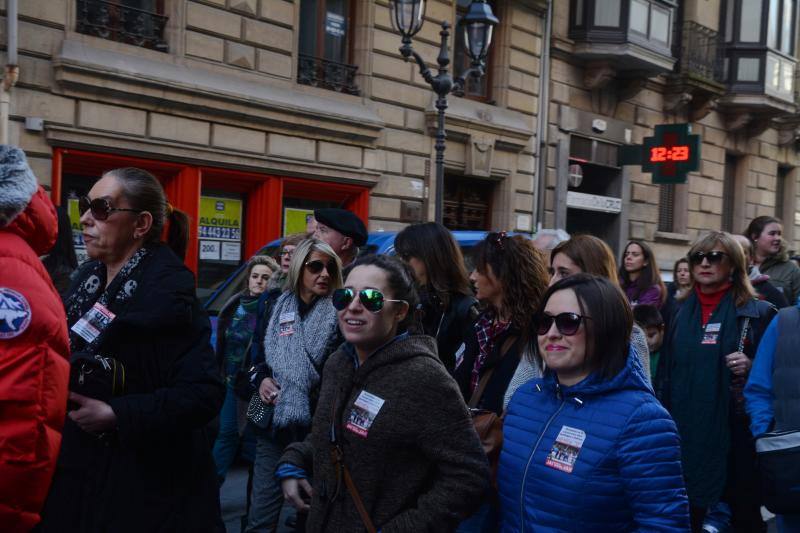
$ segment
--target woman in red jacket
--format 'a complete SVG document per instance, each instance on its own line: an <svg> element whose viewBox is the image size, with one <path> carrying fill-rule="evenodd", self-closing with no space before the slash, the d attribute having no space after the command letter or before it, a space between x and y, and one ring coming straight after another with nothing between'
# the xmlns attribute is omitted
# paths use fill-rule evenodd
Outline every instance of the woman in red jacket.
<svg viewBox="0 0 800 533"><path fill-rule="evenodd" d="M55 209L43 189L38 186L21 150L3 144L0 148L0 523L4 532L28 532L39 522L39 513L49 488L61 440L61 430L65 415L69 369L66 318L61 301L39 257L49 251L56 239L57 223Z"/></svg>

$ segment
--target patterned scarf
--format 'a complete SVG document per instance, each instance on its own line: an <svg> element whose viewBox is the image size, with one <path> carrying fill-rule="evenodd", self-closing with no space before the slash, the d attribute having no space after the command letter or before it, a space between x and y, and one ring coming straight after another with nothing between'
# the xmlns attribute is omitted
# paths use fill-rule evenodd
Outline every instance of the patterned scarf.
<svg viewBox="0 0 800 533"><path fill-rule="evenodd" d="M117 274L110 285L103 291L99 290L106 284L107 269L105 264L99 261L92 262L86 269L81 272L84 278L67 300L66 305L68 327L72 327L95 303L99 303L117 314L124 304L131 299L138 285L138 280L141 276L141 272L138 268L150 253L147 248L143 247L136 251L133 255ZM104 335L102 331L93 341L89 343L70 329L69 334L71 352L82 351L92 352L99 345Z"/></svg>
<svg viewBox="0 0 800 533"><path fill-rule="evenodd" d="M273 429L281 429L293 424L311 426L310 393L320 382L329 340L338 327L337 314L330 297L319 297L312 304L305 316L300 318L299 298L295 293L288 291L280 296L274 306L264 340L266 361L281 389L280 397L275 407L273 418ZM292 319L290 327L288 320Z"/></svg>
<svg viewBox="0 0 800 533"><path fill-rule="evenodd" d="M488 311L480 316L474 326L476 331L479 350L478 356L474 363L471 375L470 391L474 392L477 387L480 380L480 371L483 367L487 359L492 352L497 338L511 327L511 322L504 322L497 320L494 311Z"/></svg>

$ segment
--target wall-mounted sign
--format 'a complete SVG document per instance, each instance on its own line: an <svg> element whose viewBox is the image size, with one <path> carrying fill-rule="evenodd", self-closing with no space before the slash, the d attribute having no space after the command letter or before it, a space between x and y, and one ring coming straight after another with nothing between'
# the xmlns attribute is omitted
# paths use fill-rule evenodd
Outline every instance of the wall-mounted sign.
<svg viewBox="0 0 800 533"><path fill-rule="evenodd" d="M654 136L644 138L642 145L623 146L620 152L620 165L641 165L642 171L651 173L653 184L686 183L688 173L699 169L701 150L701 139L699 135L691 134L691 124L683 123L681 124L664 124L655 126Z"/></svg>
<svg viewBox="0 0 800 533"><path fill-rule="evenodd" d="M88 255L86 251L86 247L82 235L82 227L80 223L80 214L78 206L79 202L77 198L69 198L67 202L67 211L72 233L72 241L75 251L78 263L79 265L88 259Z"/></svg>
<svg viewBox="0 0 800 533"><path fill-rule="evenodd" d="M622 203L620 198L598 195L582 193L574 191L567 191L567 207L607 213L620 213L622 209Z"/></svg>
<svg viewBox="0 0 800 533"><path fill-rule="evenodd" d="M239 261L241 257L242 221L242 200L237 199L207 196L201 196L199 233L200 243L199 259L204 260Z"/></svg>
<svg viewBox="0 0 800 533"><path fill-rule="evenodd" d="M344 16L331 12L327 12L326 16L325 29L326 33L334 37L344 37L345 33L346 21Z"/></svg>
<svg viewBox="0 0 800 533"><path fill-rule="evenodd" d="M314 216L314 211L306 209L292 208L284 208L284 214L283 237L298 233L304 233L308 231L309 222Z"/></svg>

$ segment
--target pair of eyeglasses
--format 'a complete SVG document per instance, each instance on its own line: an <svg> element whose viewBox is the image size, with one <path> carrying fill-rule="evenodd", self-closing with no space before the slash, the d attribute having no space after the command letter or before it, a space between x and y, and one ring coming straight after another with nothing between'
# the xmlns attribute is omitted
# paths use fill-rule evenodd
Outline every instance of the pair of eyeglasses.
<svg viewBox="0 0 800 533"><path fill-rule="evenodd" d="M305 263L304 265L308 272L315 275L321 273L323 269L326 269L329 274L335 273L337 269L335 261L331 260L324 262L320 260L313 260Z"/></svg>
<svg viewBox="0 0 800 533"><path fill-rule="evenodd" d="M86 212L90 210L93 218L96 220L103 221L107 219L111 213L118 211L124 211L138 213L142 213L143 210L132 209L128 208L113 208L107 198L97 198L91 201L86 195L79 198L78 206L80 215L83 216Z"/></svg>
<svg viewBox="0 0 800 533"><path fill-rule="evenodd" d="M281 257L286 256L287 256L291 257L293 254L293 250L282 249L279 254Z"/></svg>
<svg viewBox="0 0 800 533"><path fill-rule="evenodd" d="M546 335L550 330L554 322L558 331L565 336L571 336L576 334L582 322L591 318L587 316L582 316L575 313L567 312L552 315L545 313L538 319L537 335Z"/></svg>
<svg viewBox="0 0 800 533"><path fill-rule="evenodd" d="M363 289L357 292L360 303L369 311L373 313L378 313L383 309L386 302L404 302L404 300L389 299L385 298L384 294L376 289ZM356 297L356 292L350 288L342 288L334 291L332 297L332 302L335 309L341 311L350 305Z"/></svg>
<svg viewBox="0 0 800 533"><path fill-rule="evenodd" d="M701 264L705 258L710 264L716 264L720 263L727 254L721 251L712 251L708 252L698 251L693 254L689 257L691 264Z"/></svg>

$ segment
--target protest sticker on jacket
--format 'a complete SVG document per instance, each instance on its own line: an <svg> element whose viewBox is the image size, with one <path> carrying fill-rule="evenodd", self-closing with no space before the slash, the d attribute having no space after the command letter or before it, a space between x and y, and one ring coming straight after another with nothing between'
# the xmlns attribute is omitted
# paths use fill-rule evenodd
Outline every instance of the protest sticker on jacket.
<svg viewBox="0 0 800 533"><path fill-rule="evenodd" d="M237 262L241 259L242 217L242 200L238 199L209 196L201 196L199 228L199 259L204 260L211 260Z"/></svg>
<svg viewBox="0 0 800 533"><path fill-rule="evenodd" d="M582 430L563 425L545 462L546 466L568 473L572 472L582 446L586 438L586 433Z"/></svg>
<svg viewBox="0 0 800 533"><path fill-rule="evenodd" d="M383 405L385 400L364 390L361 392L356 400L348 418L348 422L346 428L350 431L362 437L367 437L370 428Z"/></svg>

